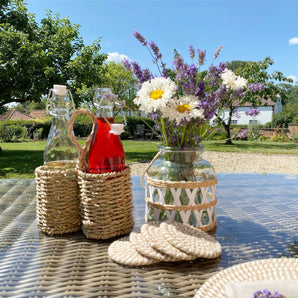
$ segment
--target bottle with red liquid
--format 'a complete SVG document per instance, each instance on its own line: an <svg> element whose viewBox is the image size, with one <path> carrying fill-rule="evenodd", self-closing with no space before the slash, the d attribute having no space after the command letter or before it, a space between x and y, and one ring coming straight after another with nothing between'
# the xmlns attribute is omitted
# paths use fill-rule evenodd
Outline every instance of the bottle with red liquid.
<svg viewBox="0 0 298 298"><path fill-rule="evenodd" d="M97 121L96 126L90 145L88 159L89 173L97 174L121 171L125 168L125 156L122 144L119 135L123 132L124 124L115 124L113 110L116 104L117 97L112 93L110 88L97 88L94 99L94 104L97 110L96 115Z"/></svg>

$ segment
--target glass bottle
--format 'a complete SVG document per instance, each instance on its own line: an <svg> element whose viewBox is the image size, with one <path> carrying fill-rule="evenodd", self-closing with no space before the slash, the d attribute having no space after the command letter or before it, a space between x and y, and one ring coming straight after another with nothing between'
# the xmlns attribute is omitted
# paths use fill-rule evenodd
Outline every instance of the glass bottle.
<svg viewBox="0 0 298 298"><path fill-rule="evenodd" d="M94 104L97 110L96 113L97 121L96 126L90 145L88 160L89 172L97 174L120 171L125 168L125 156L122 144L119 136L123 130L124 124L115 124L113 110L116 103L109 99L109 96L112 95L110 88L97 88L94 99Z"/></svg>
<svg viewBox="0 0 298 298"><path fill-rule="evenodd" d="M44 153L44 165L50 168L56 169L59 168L71 168L75 167L78 156L77 149L70 139L68 132L68 121L71 114L75 107L70 91L63 85L54 85L52 89L50 89L46 107L47 113L53 116L53 118Z"/></svg>

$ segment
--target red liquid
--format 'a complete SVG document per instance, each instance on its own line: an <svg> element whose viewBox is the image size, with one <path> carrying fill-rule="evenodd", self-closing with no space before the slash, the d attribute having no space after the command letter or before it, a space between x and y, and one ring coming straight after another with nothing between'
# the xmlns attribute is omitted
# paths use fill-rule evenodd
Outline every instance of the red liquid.
<svg viewBox="0 0 298 298"><path fill-rule="evenodd" d="M97 123L93 137L90 146L88 158L89 172L92 173L105 173L109 172L120 171L124 169L125 165L125 156L122 144L120 139L118 135L115 135L109 132L110 130L110 125L104 120L106 119L99 117L101 118L97 118ZM106 118L110 123L114 123L113 118Z"/></svg>

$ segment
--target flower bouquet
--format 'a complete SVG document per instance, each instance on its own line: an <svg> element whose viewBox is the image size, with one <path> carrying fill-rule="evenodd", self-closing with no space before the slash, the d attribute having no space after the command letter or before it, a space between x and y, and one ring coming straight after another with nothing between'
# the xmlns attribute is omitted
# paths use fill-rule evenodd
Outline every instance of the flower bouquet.
<svg viewBox="0 0 298 298"><path fill-rule="evenodd" d="M213 61L207 70L201 70L206 58L206 51L201 49L195 50L193 46L188 47L192 64L186 63L182 56L175 50L172 69L166 67L159 49L155 42L149 42L138 32L132 33L141 44L147 48L153 59L153 63L157 66L160 76L154 76L149 69L142 69L138 63L124 60L123 63L127 71L132 71L137 79L139 88L134 103L138 106L139 110L145 113L155 121L155 128L159 133L162 145L158 153L144 174L147 184L146 198L147 204L147 220L175 220L208 230L216 225L215 207L216 201L215 193L217 181L214 169L210 163L202 159L200 142L211 132L210 120L216 113L221 103L229 96L241 96L245 94L243 89L247 84L246 80L233 74L223 62L215 67L214 62L218 56L222 47L218 48L213 57Z"/></svg>

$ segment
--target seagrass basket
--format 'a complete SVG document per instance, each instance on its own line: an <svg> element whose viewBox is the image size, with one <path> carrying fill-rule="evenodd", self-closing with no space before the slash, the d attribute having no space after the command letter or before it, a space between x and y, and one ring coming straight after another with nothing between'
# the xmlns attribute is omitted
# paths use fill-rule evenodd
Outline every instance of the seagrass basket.
<svg viewBox="0 0 298 298"><path fill-rule="evenodd" d="M50 169L44 166L41 166L35 169L36 185L36 209L38 229L41 231L51 235L68 233L78 231L81 227L79 203L79 191L77 179L77 174L75 169Z"/></svg>
<svg viewBox="0 0 298 298"><path fill-rule="evenodd" d="M130 168L128 166L123 171L99 174L94 174L88 173L88 167L86 163L86 158L87 150L94 132L96 120L95 116L87 110L83 109L74 112L69 121L69 134L72 141L77 147L79 154L79 161L77 166L77 170L80 198L80 210L83 232L86 237L92 239L106 239L127 234L131 231L134 225L133 212L133 200L131 186ZM93 129L82 148L73 134L73 124L76 117L80 114L85 114L89 115L93 122Z"/></svg>

